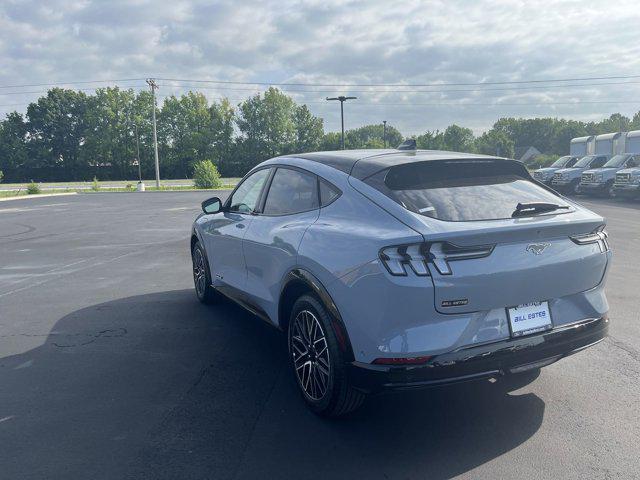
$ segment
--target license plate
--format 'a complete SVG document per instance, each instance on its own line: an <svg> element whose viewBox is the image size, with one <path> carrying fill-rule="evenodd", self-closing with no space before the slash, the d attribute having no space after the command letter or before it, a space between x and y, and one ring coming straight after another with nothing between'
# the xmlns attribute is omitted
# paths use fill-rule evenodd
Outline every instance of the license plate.
<svg viewBox="0 0 640 480"><path fill-rule="evenodd" d="M547 300L542 302L533 302L524 304L509 308L507 310L512 336L517 337L545 331L552 328L552 322Z"/></svg>

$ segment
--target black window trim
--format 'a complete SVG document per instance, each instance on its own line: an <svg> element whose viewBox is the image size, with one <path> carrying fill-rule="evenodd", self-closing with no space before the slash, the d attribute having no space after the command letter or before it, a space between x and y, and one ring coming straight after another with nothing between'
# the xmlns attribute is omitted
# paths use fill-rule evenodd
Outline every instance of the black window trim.
<svg viewBox="0 0 640 480"><path fill-rule="evenodd" d="M335 202L342 194L342 190L326 179L315 173L300 167L286 164L270 164L269 166L272 170L265 184L259 200L258 207L253 214L268 217L275 217L295 215L312 211L319 210ZM267 197L274 177L276 172L279 168L294 170L315 177L316 181L316 191L318 199L318 207L301 211L282 214L265 214L264 209ZM337 191L339 193L331 201L323 205L320 192L320 182L323 181Z"/></svg>
<svg viewBox="0 0 640 480"><path fill-rule="evenodd" d="M264 189L263 195L260 200L258 215L269 217L277 217L295 215L303 213L306 213L320 209L320 196L318 178L317 174L296 166L276 164L278 165L272 165L273 170L268 180L268 185L264 185L268 188ZM281 214L267 214L263 212L273 179L279 168L292 170L315 177L316 181L316 191L318 199L318 207L300 211Z"/></svg>
<svg viewBox="0 0 640 480"><path fill-rule="evenodd" d="M320 209L330 205L336 201L343 193L341 189L340 189L332 183L322 177L317 176L318 180L318 188L317 186L318 192L319 201ZM323 181L325 183L336 191L337 195L330 201L324 204L322 202L321 192L320 189L320 185Z"/></svg>
<svg viewBox="0 0 640 480"><path fill-rule="evenodd" d="M253 169L246 174L234 188L224 204L224 211L230 213L245 215L255 215L259 214L261 203L265 190L271 179L275 170L274 165L266 165L259 168ZM271 170L264 183L258 196L257 209L250 212L231 211L230 209L233 196L239 188L249 177L262 170L266 170L267 169Z"/></svg>

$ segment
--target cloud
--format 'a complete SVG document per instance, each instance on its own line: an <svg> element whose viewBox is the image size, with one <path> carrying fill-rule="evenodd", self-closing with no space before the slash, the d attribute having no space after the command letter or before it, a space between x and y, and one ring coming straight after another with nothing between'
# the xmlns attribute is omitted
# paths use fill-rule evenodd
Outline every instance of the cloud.
<svg viewBox="0 0 640 480"><path fill-rule="evenodd" d="M347 83L459 83L640 74L639 30L640 10L634 0L605 3L598 1L464 1L460 0L358 1L192 1L153 2L145 0L129 1L5 0L0 6L0 85L149 77L342 84ZM385 89L318 87L302 93L299 87L288 88L297 101L308 103L311 110L324 118L328 129L340 128L337 105L324 103L324 96L341 93L354 94L360 97L345 108L348 127L386 120L408 135L457 123L482 132L501 116L560 116L583 119L599 118L618 111L631 116L640 106L640 83L625 84L566 88L497 90L466 87L423 88L429 92L397 92L412 89ZM193 83L211 98L227 95L235 104L257 90L242 85L236 90ZM38 93L0 95L0 114L15 109L23 112ZM160 91L165 95L185 91L165 81ZM0 89L0 93L34 91L33 87L21 89ZM121 84L144 88L144 82L125 82ZM624 101L621 105L583 102Z"/></svg>

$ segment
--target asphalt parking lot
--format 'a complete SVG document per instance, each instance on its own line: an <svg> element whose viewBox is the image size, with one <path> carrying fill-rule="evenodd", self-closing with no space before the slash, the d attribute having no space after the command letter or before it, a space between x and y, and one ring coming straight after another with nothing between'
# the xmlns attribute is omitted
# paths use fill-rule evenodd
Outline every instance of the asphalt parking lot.
<svg viewBox="0 0 640 480"><path fill-rule="evenodd" d="M509 392L503 386L483 382L417 392L373 397L354 415L338 421L322 420L305 409L286 364L284 337L276 331L230 302L211 307L199 304L193 291L188 244L189 227L207 193L200 192L92 194L0 202L0 478L158 479L301 478L443 479L448 478L530 478L543 479L640 478L640 255L640 203L597 199L582 202L607 218L615 257L608 281L611 323L610 337L593 348L548 367L534 382Z"/></svg>

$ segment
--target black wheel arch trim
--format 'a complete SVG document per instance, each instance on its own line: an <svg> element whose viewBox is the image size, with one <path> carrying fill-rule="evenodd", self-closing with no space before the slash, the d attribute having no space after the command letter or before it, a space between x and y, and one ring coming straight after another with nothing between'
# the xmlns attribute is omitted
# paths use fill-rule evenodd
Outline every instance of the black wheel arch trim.
<svg viewBox="0 0 640 480"><path fill-rule="evenodd" d="M190 237L190 253L193 255L194 242L192 242L193 237L196 237L198 243L200 243L205 259L207 267L210 271L210 266L206 249L205 245L200 232L194 227L192 227L192 233Z"/></svg>
<svg viewBox="0 0 640 480"><path fill-rule="evenodd" d="M306 285L316 296L327 310L332 318L332 326L340 347L347 361L354 361L354 356L353 351L346 327L337 307L327 290L317 277L305 269L299 268L295 268L286 275L283 281L280 297L281 300L285 291L290 284L294 282Z"/></svg>

